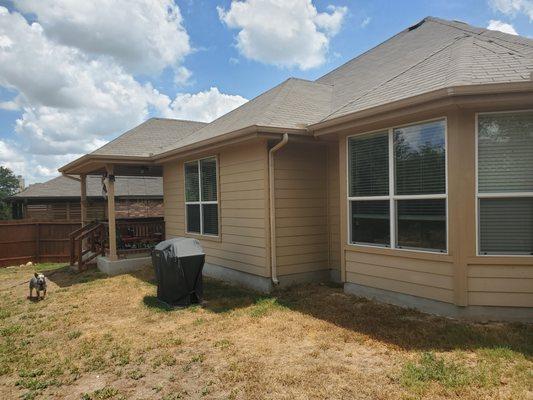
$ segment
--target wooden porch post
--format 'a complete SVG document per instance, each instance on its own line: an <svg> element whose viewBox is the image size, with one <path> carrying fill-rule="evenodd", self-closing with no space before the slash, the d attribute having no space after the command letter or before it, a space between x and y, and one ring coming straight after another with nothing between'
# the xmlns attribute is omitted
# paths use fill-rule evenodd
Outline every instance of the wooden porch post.
<svg viewBox="0 0 533 400"><path fill-rule="evenodd" d="M105 166L106 168L108 176L106 180L107 194L108 215L109 241L109 259L113 261L117 260L116 235L115 205L115 201L114 178L114 174L113 165L109 164Z"/></svg>
<svg viewBox="0 0 533 400"><path fill-rule="evenodd" d="M81 213L81 225L82 227L86 225L87 223L87 192L86 179L86 175L80 175L81 193L81 199L80 203Z"/></svg>

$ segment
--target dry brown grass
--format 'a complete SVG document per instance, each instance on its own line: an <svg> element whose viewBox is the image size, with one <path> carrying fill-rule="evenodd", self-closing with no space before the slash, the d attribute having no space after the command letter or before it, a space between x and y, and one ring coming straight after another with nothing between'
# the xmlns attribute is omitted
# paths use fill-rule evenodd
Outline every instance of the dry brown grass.
<svg viewBox="0 0 533 400"><path fill-rule="evenodd" d="M347 296L337 287L314 285L296 287L267 296L231 287L212 280L206 282L206 305L179 310L167 310L154 299L155 289L149 267L137 274L107 278L94 271L77 275L64 270L49 273L49 298L36 303L26 300L27 284L19 285L31 276L32 270L15 268L0 271L0 398L137 399L175 399L184 398L229 399L442 399L446 398L485 399L530 399L532 395L533 331L531 326L516 324L466 324Z"/></svg>

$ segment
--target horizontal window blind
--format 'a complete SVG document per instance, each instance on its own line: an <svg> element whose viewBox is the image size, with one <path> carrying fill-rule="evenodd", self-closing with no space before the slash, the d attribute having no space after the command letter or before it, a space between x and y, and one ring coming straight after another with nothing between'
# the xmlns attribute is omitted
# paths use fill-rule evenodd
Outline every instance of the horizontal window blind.
<svg viewBox="0 0 533 400"><path fill-rule="evenodd" d="M218 204L203 204L202 207L203 229L205 234L218 235Z"/></svg>
<svg viewBox="0 0 533 400"><path fill-rule="evenodd" d="M216 158L210 158L208 159L204 159L200 161L201 174L202 188L202 201L217 201L217 188L216 165Z"/></svg>
<svg viewBox="0 0 533 400"><path fill-rule="evenodd" d="M349 167L350 197L375 196L384 195L388 195L389 191L389 176L388 131L374 134L355 137L349 139Z"/></svg>
<svg viewBox="0 0 533 400"><path fill-rule="evenodd" d="M483 198L479 200L479 214L480 218L479 231L480 238L479 241L481 254L533 254L533 197L529 198Z"/></svg>
<svg viewBox="0 0 533 400"><path fill-rule="evenodd" d="M400 195L444 194L446 190L445 162L445 121L440 121L428 123L394 129L395 190L395 194Z"/></svg>
<svg viewBox="0 0 533 400"><path fill-rule="evenodd" d="M185 165L185 197L186 201L199 201L199 187L198 166L198 162L194 161L195 162L187 163Z"/></svg>
<svg viewBox="0 0 533 400"><path fill-rule="evenodd" d="M217 160L215 157L212 157L185 163L185 195L187 232L211 235L218 235L219 231L218 211Z"/></svg>
<svg viewBox="0 0 533 400"><path fill-rule="evenodd" d="M478 116L478 187L479 193L527 192L533 192L533 112L521 112L519 113L491 114L483 114Z"/></svg>
<svg viewBox="0 0 533 400"><path fill-rule="evenodd" d="M187 218L187 231L194 233L201 233L200 218L200 204L186 204Z"/></svg>

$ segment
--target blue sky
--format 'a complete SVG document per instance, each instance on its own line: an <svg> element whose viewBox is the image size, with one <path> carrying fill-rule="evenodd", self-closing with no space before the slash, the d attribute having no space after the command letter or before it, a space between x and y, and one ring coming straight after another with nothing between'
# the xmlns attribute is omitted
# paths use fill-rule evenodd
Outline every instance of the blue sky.
<svg viewBox="0 0 533 400"><path fill-rule="evenodd" d="M71 0L16 0L12 1L0 0L0 28L0 163L25 176L28 182L43 181L55 175L59 166L95 148L151 116L197 119L208 121L254 97L291 76L313 80L429 15L462 21L481 27L490 26L533 38L533 0L470 0L396 1L248 0L239 2L207 0L141 0L138 10L125 0L101 0L90 2ZM296 33L289 41L283 28L295 22L294 14L298 16Z"/></svg>

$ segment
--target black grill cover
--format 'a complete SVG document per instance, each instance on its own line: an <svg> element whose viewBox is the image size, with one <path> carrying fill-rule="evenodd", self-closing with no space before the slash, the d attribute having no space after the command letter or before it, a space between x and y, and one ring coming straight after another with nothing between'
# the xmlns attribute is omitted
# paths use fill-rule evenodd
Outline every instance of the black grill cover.
<svg viewBox="0 0 533 400"><path fill-rule="evenodd" d="M205 254L198 240L190 238L176 238L163 241L157 245L152 253L152 261L155 271L158 286L157 291L157 296L159 300L173 306L187 306L193 303L200 303L202 300L203 289L202 280L202 271L205 260Z"/></svg>

